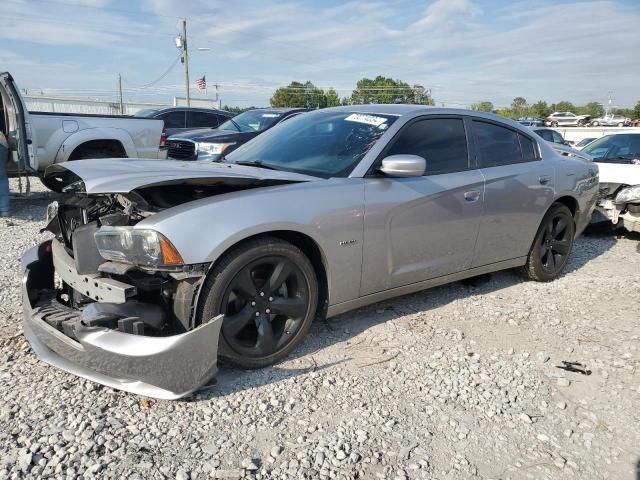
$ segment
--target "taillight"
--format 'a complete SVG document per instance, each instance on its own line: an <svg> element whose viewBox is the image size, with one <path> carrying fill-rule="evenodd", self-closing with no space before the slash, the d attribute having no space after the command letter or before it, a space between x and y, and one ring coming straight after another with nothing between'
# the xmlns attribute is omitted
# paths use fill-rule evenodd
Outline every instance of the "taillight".
<svg viewBox="0 0 640 480"><path fill-rule="evenodd" d="M160 143L159 146L162 147L166 146L167 135L166 132L166 128L163 128L160 139Z"/></svg>

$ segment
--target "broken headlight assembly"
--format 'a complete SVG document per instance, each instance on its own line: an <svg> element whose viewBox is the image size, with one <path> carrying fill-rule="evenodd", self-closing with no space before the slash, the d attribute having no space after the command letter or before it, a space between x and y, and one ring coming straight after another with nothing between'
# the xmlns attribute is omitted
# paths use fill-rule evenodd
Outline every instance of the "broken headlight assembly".
<svg viewBox="0 0 640 480"><path fill-rule="evenodd" d="M95 239L100 255L107 260L151 267L176 266L184 263L182 258L170 241L160 233L149 229L135 229L131 227L114 227L104 226L95 233Z"/></svg>
<svg viewBox="0 0 640 480"><path fill-rule="evenodd" d="M623 189L616 195L615 200L615 204L636 203L640 203L640 185L634 185L636 186L628 187Z"/></svg>

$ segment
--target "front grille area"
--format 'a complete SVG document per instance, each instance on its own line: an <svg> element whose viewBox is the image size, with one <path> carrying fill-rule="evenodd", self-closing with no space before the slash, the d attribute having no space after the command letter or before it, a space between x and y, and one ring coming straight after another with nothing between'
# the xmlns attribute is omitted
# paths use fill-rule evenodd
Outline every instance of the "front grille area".
<svg viewBox="0 0 640 480"><path fill-rule="evenodd" d="M171 139L167 139L166 145L168 150L168 157L176 159L194 159L196 156L196 152L195 143L191 141Z"/></svg>

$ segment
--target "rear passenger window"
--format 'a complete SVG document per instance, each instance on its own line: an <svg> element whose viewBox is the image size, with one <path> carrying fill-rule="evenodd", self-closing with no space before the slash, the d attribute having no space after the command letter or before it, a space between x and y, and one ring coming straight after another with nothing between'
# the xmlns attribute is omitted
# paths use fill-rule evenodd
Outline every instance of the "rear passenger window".
<svg viewBox="0 0 640 480"><path fill-rule="evenodd" d="M525 162L518 137L518 133L510 129L493 124L473 120L474 127L476 138L478 153L478 157L480 167L488 167L520 163Z"/></svg>
<svg viewBox="0 0 640 480"><path fill-rule="evenodd" d="M518 135L523 156L523 161L527 162L528 161L533 161L537 160L538 156L537 150L534 142L529 138L523 135L519 134Z"/></svg>
<svg viewBox="0 0 640 480"><path fill-rule="evenodd" d="M216 127L219 125L218 116L213 113L193 111L189 113L189 119L187 123L189 128L194 127Z"/></svg>
<svg viewBox="0 0 640 480"><path fill-rule="evenodd" d="M165 128L185 128L185 111L172 111L174 112L169 112L162 115L158 118L163 119Z"/></svg>
<svg viewBox="0 0 640 480"><path fill-rule="evenodd" d="M426 175L452 172L465 170L469 168L467 144L464 126L462 119L441 118L421 120L410 125L402 132L386 155L407 154L417 155L426 159Z"/></svg>

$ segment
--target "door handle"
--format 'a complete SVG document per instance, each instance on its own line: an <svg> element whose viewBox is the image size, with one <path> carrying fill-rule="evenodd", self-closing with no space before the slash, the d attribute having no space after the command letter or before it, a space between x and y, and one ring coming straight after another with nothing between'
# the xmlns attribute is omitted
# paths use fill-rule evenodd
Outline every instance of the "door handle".
<svg viewBox="0 0 640 480"><path fill-rule="evenodd" d="M546 185L550 183L551 181L551 177L547 175L543 175L539 177L539 183L542 185Z"/></svg>
<svg viewBox="0 0 640 480"><path fill-rule="evenodd" d="M474 190L466 192L465 191L464 196L465 200L469 202L473 202L477 201L480 197L481 192L479 191Z"/></svg>

